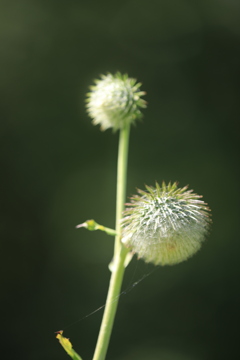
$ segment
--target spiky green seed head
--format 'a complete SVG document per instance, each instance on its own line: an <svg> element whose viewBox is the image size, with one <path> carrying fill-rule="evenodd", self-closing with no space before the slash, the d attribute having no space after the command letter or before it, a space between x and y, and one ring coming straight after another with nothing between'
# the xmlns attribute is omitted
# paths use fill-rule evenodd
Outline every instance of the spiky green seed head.
<svg viewBox="0 0 240 360"><path fill-rule="evenodd" d="M138 190L139 195L136 195L131 198L131 203L125 205L128 206L124 212L124 216L122 220L122 242L141 258L156 265L170 265L179 263L189 258L200 249L201 245L209 230L209 226L211 222L209 215L210 209L204 201L198 199L202 198L187 187L182 188L178 188L176 183L166 185L163 181L161 188L157 182L155 188L146 186L147 191Z"/></svg>
<svg viewBox="0 0 240 360"><path fill-rule="evenodd" d="M141 83L137 83L135 78L129 78L127 74L123 75L118 72L114 75L110 74L105 75L101 75L100 80L95 80L95 85L91 86L90 91L87 95L87 111L89 115L93 120L94 125L100 124L102 131L112 127L114 131L122 128L129 123L133 123L142 116L140 108L146 108L146 102L140 97L146 93L139 90Z"/></svg>

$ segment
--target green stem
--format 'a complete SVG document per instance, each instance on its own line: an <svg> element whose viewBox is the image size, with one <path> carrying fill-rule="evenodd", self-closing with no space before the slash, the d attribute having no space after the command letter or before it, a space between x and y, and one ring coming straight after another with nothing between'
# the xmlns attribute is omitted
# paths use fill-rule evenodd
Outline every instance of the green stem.
<svg viewBox="0 0 240 360"><path fill-rule="evenodd" d="M116 215L116 231L118 235L115 238L114 259L108 293L103 317L93 360L104 360L106 356L107 351L111 335L119 298L125 267L124 264L128 251L121 243L121 230L120 221L122 217L126 195L127 164L128 154L128 149L130 130L130 124L120 131L119 140L118 160L117 181Z"/></svg>
<svg viewBox="0 0 240 360"><path fill-rule="evenodd" d="M130 129L130 124L120 131L119 140L118 157L117 180L117 184L116 207L116 222L115 226L116 232L119 235L115 237L115 242L114 255L118 254L122 245L121 244L121 226L120 221L122 217L122 213L124 209L124 205L126 200L126 196L127 174L128 152Z"/></svg>

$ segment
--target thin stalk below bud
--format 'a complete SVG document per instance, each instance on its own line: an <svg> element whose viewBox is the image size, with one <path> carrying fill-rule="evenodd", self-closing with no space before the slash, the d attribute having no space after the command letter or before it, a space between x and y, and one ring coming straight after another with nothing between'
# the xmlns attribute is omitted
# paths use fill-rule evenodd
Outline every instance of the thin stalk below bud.
<svg viewBox="0 0 240 360"><path fill-rule="evenodd" d="M116 231L118 235L115 237L114 258L113 260L114 264L112 271L108 293L103 317L95 351L93 358L93 360L105 360L106 355L111 335L116 312L123 278L125 267L124 265L126 257L128 253L128 249L123 246L121 242L121 230L120 221L122 217L126 195L127 164L128 156L128 150L130 130L130 125L128 125L120 130L119 141L118 159L117 182L116 216Z"/></svg>

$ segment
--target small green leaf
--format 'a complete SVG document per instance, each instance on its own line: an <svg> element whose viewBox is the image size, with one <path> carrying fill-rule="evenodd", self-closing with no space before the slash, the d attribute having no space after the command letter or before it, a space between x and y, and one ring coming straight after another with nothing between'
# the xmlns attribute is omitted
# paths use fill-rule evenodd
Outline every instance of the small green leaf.
<svg viewBox="0 0 240 360"><path fill-rule="evenodd" d="M90 220L88 220L83 223L76 226L76 228L80 228L83 227L91 231L100 230L105 232L109 235L114 236L118 235L117 234L115 230L104 226L99 224L92 219Z"/></svg>
<svg viewBox="0 0 240 360"><path fill-rule="evenodd" d="M72 345L68 338L62 337L63 331L58 331L56 337L59 341L62 346L69 356L71 356L73 360L82 360L82 358L73 350Z"/></svg>

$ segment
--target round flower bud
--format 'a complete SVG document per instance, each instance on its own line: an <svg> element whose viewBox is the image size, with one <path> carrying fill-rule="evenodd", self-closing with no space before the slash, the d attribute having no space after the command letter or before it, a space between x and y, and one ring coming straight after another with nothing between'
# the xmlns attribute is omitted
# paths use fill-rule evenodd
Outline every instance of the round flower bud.
<svg viewBox="0 0 240 360"><path fill-rule="evenodd" d="M133 196L125 211L122 221L122 242L141 258L156 265L170 265L179 263L185 260L198 251L208 231L210 223L209 212L210 210L205 202L200 200L201 196L193 193L192 190L187 190L187 186L183 188L178 188L176 183L166 185L163 181L161 188L157 182L155 187L157 188L146 186L147 191L138 190L139 195Z"/></svg>
<svg viewBox="0 0 240 360"><path fill-rule="evenodd" d="M101 124L101 130L105 130L112 127L114 131L121 129L126 125L130 123L134 123L136 119L142 118L142 112L138 109L146 107L146 102L140 97L146 93L139 90L141 83L136 83L136 80L125 75L123 75L118 72L114 75L110 74L102 75L100 80L95 80L95 85L90 87L91 91L87 95L87 111L89 115L93 120L94 125Z"/></svg>

